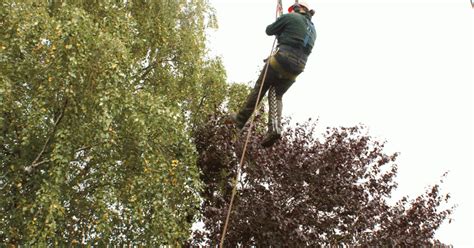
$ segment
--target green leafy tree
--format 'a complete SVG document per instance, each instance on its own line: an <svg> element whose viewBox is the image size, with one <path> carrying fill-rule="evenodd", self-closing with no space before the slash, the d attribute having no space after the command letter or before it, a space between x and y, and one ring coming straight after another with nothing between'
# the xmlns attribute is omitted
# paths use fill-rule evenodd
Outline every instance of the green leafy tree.
<svg viewBox="0 0 474 248"><path fill-rule="evenodd" d="M383 150L385 144L369 136L363 127L342 128L329 128L321 138L315 138L315 124L310 122L286 129L278 143L267 149L261 147L260 142L264 136L263 124L258 117L246 152L240 179L237 184L238 190L233 206L225 240L226 246L233 247L240 246L275 247L362 246L386 247L399 246L406 247L445 246L433 238L435 232L443 221L449 218L453 208L443 208L439 205L448 200L450 196L441 194L438 185L432 186L423 194L411 200L406 196L393 205L386 203L397 184L394 179L397 173L396 154L386 154ZM220 241L233 186L232 182L237 173L247 130L242 135L236 134L235 127L225 124L224 117L217 115L196 133L196 146L199 153L198 165L203 172L201 178L205 185L202 196L204 200L201 209L203 214L204 230L196 230L190 244L216 246Z"/></svg>
<svg viewBox="0 0 474 248"><path fill-rule="evenodd" d="M198 193L201 188L196 160L196 152L191 139L192 130L224 101L227 89L223 67L220 60L207 57L205 30L216 26L213 13L205 0L115 1L18 1L6 0L1 2L0 13L0 156L0 243L16 245L105 244L125 245L173 245L183 243L189 236L189 231L200 202Z"/></svg>

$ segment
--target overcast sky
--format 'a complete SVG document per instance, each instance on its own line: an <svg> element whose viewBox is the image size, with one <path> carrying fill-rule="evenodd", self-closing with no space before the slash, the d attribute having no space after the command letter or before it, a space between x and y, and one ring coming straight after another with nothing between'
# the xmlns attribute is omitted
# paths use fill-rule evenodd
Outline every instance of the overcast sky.
<svg viewBox="0 0 474 248"><path fill-rule="evenodd" d="M335 0L308 0L309 4L317 11L313 19L317 30L318 37L304 73L298 77L297 81L284 96L284 115L291 117L294 122L304 121L309 118L318 119L321 130L328 126L350 126L362 124L368 127L369 134L387 141L387 152L401 152L397 162L399 169L397 180L399 187L393 196L397 200L404 195L415 197L425 191L429 185L438 183L443 172L450 171L447 179L441 188L452 195L451 204L458 204L452 224L444 224L436 235L438 239L455 247L474 247L473 210L474 186L473 182L474 148L473 98L474 68L474 12L468 0L355 0L351 1ZM222 56L230 82L254 83L262 66L262 59L269 55L273 39L265 35L264 30L275 18L276 0L210 0L211 5L215 7L219 23L219 29L212 33L209 45L214 55ZM284 12L293 1L283 0Z"/></svg>

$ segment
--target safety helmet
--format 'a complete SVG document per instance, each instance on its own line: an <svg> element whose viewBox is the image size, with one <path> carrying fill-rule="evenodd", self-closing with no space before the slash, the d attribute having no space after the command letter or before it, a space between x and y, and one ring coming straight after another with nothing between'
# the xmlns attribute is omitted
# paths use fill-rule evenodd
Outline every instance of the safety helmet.
<svg viewBox="0 0 474 248"><path fill-rule="evenodd" d="M289 13L293 12L294 8L294 7L298 6L302 6L306 8L309 11L312 9L310 8L308 3L305 1L297 1L299 2L295 3L288 8L288 11Z"/></svg>

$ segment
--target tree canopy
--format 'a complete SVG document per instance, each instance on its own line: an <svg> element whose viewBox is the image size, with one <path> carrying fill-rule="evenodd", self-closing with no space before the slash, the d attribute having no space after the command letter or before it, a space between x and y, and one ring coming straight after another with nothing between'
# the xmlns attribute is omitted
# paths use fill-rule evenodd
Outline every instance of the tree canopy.
<svg viewBox="0 0 474 248"><path fill-rule="evenodd" d="M350 127L328 128L322 138L315 138L317 124L310 121L285 130L280 141L271 148L263 149L259 142L264 138L263 123L258 121L247 149L238 184L238 191L233 207L225 241L227 246L300 247L344 245L349 246L419 246L444 245L433 237L438 226L451 215L452 208L440 209L440 204L448 200L450 196L440 194L438 185L431 186L425 193L411 200L407 197L402 198L394 206L387 203L397 185L394 179L397 172L396 158L398 154L385 154L384 143L370 136L363 126ZM232 189L232 181L235 177L242 152L245 133L237 136L235 128L225 124L224 117L217 115L197 133L196 144L199 154L198 165L203 172L201 178L205 185L204 202L202 206L204 229L194 232L194 244L205 243L212 246L217 244L221 237Z"/></svg>
<svg viewBox="0 0 474 248"><path fill-rule="evenodd" d="M205 30L216 25L212 10L204 0L130 1L8 1L2 1L0 8L0 81L0 125L1 129L0 142L0 242L14 244L58 244L65 243L158 245L183 243L189 236L189 230L199 206L199 191L201 187L195 162L196 153L190 137L193 128L226 99L225 73L220 60L207 55Z"/></svg>

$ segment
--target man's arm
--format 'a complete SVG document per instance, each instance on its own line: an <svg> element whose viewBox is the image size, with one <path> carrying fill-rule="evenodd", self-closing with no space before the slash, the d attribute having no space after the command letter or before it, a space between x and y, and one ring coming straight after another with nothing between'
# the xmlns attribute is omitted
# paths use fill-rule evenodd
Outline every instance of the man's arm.
<svg viewBox="0 0 474 248"><path fill-rule="evenodd" d="M285 15L280 16L275 22L267 26L266 30L266 34L270 36L273 35L279 35L283 30L285 26L288 22L288 14L283 14Z"/></svg>

